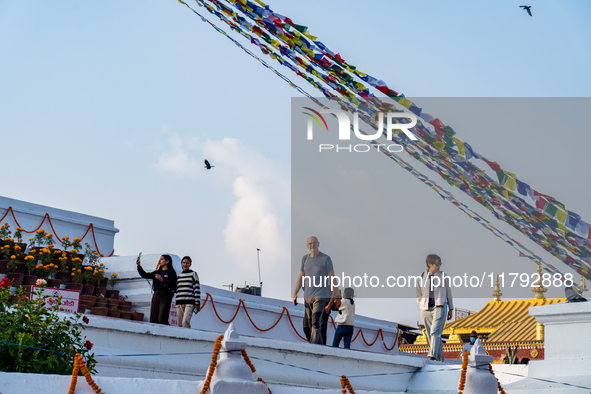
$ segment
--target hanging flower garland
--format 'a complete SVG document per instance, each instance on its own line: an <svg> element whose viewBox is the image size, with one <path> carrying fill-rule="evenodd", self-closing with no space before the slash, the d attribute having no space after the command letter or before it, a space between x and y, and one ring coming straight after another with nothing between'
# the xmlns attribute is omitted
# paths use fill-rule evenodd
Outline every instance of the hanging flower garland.
<svg viewBox="0 0 591 394"><path fill-rule="evenodd" d="M342 394L347 394L347 390L348 390L350 394L355 394L355 392L352 387L346 375L342 375L341 380Z"/></svg>
<svg viewBox="0 0 591 394"><path fill-rule="evenodd" d="M72 379L68 394L74 394L76 388L77 382L77 378L80 371L85 377L87 382L91 387L96 394L102 394L102 391L98 385L94 382L88 369L81 354L77 353L75 356L74 367L72 374Z"/></svg>
<svg viewBox="0 0 591 394"><path fill-rule="evenodd" d="M493 369L491 364L489 364L489 369L490 373L494 376L497 381L498 389L501 394L506 394L506 393L502 387L498 379L494 373Z"/></svg>
<svg viewBox="0 0 591 394"><path fill-rule="evenodd" d="M465 387L466 375L467 374L468 356L470 353L470 351L468 351L464 353L462 364L462 368L459 386L458 389L458 394L463 394L463 391Z"/></svg>
<svg viewBox="0 0 591 394"><path fill-rule="evenodd" d="M267 384L263 379L259 377L257 380L259 382L261 382L266 385L268 390L269 394L272 394L272 392L270 388L269 388Z"/></svg>
<svg viewBox="0 0 591 394"><path fill-rule="evenodd" d="M217 365L217 361L219 353L221 349L221 342L224 337L223 333L222 335L218 336L215 343L214 350L212 356L212 361L209 368L207 376L200 394L206 394L209 389L213 374Z"/></svg>
<svg viewBox="0 0 591 394"><path fill-rule="evenodd" d="M250 368L253 374L254 373L256 372L256 369L250 360L245 349L243 349L242 348L241 353L246 363Z"/></svg>

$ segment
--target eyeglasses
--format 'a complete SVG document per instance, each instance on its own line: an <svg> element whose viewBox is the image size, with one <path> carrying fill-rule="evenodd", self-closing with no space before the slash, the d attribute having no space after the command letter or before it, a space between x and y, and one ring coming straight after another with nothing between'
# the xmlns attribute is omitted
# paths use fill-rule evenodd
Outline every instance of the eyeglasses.
<svg viewBox="0 0 591 394"><path fill-rule="evenodd" d="M437 266L441 266L442 264L442 262L435 262L433 263L429 263Z"/></svg>

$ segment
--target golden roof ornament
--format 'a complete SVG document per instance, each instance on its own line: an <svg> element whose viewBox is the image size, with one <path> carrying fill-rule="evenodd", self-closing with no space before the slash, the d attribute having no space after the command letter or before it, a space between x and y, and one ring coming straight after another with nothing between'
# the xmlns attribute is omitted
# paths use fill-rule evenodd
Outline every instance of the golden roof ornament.
<svg viewBox="0 0 591 394"><path fill-rule="evenodd" d="M463 343L463 341L461 339L460 335L454 333L455 328L451 328L451 331L449 335L448 339L446 343L452 344L453 343Z"/></svg>
<svg viewBox="0 0 591 394"><path fill-rule="evenodd" d="M414 345L421 345L428 344L428 340L426 330L427 329L423 328L422 331L423 334L418 336L417 337L414 343Z"/></svg>
<svg viewBox="0 0 591 394"><path fill-rule="evenodd" d="M494 297L493 301L501 301L500 297L503 295L500 290L499 280L499 276L497 273L496 278L496 280L494 290L492 294L493 298Z"/></svg>
<svg viewBox="0 0 591 394"><path fill-rule="evenodd" d="M538 264L537 274L538 272L538 280L534 283L532 285L532 290L534 293L534 299L545 299L544 293L548 291L547 290L542 284L543 280L542 275L542 270L541 265L539 262L535 262Z"/></svg>

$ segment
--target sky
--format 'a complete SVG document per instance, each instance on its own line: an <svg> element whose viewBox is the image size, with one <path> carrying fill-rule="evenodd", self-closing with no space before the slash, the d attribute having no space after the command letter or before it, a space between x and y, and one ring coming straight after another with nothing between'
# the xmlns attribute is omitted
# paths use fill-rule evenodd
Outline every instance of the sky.
<svg viewBox="0 0 591 394"><path fill-rule="evenodd" d="M305 254L305 238L297 251L291 238L292 187L291 98L302 96L176 1L137 1L82 4L74 1L28 3L4 0L0 2L0 148L3 160L0 195L114 220L120 232L115 239L116 255L166 252L191 256L204 284L214 286L258 284L257 248L261 248L260 262L264 296L290 299L292 255ZM519 7L522 2L508 0L495 2L311 1L272 1L270 8L302 25L350 63L410 97L588 97L591 90L591 53L583 49L591 47L591 4L586 1L534 1L531 17ZM590 138L583 127L566 131L557 126L556 134L517 130L504 138L509 140L503 150L492 144L494 137L462 128L477 150L531 182L534 187L558 198L589 221L589 188L585 185L586 151ZM418 319L416 304L389 309L390 300L360 300L357 313L411 324ZM461 239L469 247L501 252L506 246L457 213L422 219L426 221L454 221L456 226L481 233L477 244ZM424 245L418 236L402 247L423 257ZM276 68L312 94L314 89L285 68ZM420 185L404 194L410 201L428 192ZM230 30L193 3L189 3L226 31ZM463 303L467 309L479 310L485 301ZM208 172L202 167L205 157L216 167ZM393 173L402 180L401 170L391 165ZM325 242L328 254L337 247ZM438 107L424 109L436 116ZM459 124L449 113L450 124Z"/></svg>

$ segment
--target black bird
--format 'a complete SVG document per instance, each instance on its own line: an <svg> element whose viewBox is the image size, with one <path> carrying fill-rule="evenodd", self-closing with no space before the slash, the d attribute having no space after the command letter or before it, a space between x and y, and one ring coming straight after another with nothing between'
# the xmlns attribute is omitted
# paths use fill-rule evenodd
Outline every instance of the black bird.
<svg viewBox="0 0 591 394"><path fill-rule="evenodd" d="M522 8L527 11L527 12L531 17L532 15L531 10L531 6L519 6Z"/></svg>
<svg viewBox="0 0 591 394"><path fill-rule="evenodd" d="M205 167L208 171L209 170L214 167L216 166L211 166L208 160L206 159L205 161L204 159Z"/></svg>

